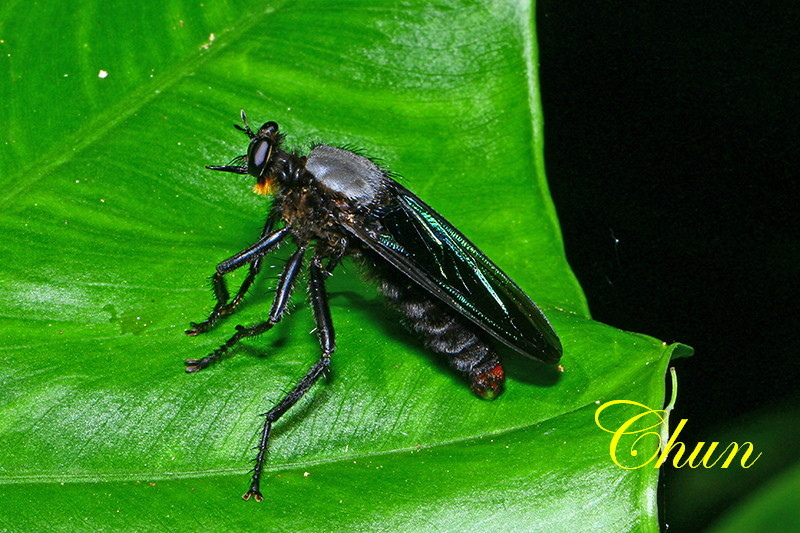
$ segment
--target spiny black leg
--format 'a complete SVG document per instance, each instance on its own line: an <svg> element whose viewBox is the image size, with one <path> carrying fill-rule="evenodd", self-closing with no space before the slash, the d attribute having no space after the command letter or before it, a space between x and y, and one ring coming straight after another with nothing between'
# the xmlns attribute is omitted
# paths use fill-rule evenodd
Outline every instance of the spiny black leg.
<svg viewBox="0 0 800 533"><path fill-rule="evenodd" d="M212 285L216 300L215 306L208 319L199 324L192 322L189 330L185 330L187 335L194 336L208 331L215 322L222 316L231 314L239 304L250 287L261 268L263 256L250 263L249 273L238 290L236 295L232 301L228 302L229 294L223 275L217 272L211 277ZM259 241L272 233L278 217L275 212L271 212L266 221L261 233Z"/></svg>
<svg viewBox="0 0 800 533"><path fill-rule="evenodd" d="M284 227L269 234L263 237L253 245L229 258L217 265L217 272L221 274L226 274L258 259L271 252L277 248L285 237L290 233L290 227Z"/></svg>
<svg viewBox="0 0 800 533"><path fill-rule="evenodd" d="M325 288L325 280L335 266L335 262L330 262L327 266L327 271L322 268L320 258L316 255L312 260L310 267L309 288L309 296L317 327L317 332L320 346L322 350L321 358L314 364L298 384L274 407L268 412L264 414L265 420L260 439L251 482L250 489L243 495L243 499L248 500L252 496L257 501L262 501L263 497L260 491L260 483L272 425L300 399L314 384L329 366L331 354L335 351L335 335Z"/></svg>
<svg viewBox="0 0 800 533"><path fill-rule="evenodd" d="M215 274L211 277L212 287L216 301L216 303L208 318L204 321L199 323L194 322L190 322L190 328L185 331L185 335L194 336L207 332L211 327L223 314L229 298L229 293L223 276L216 271Z"/></svg>
<svg viewBox="0 0 800 533"><path fill-rule="evenodd" d="M306 249L303 245L289 259L283 269L275 295L270 315L267 321L249 327L245 327L240 325L236 327L236 333L221 346L209 355L201 359L189 359L185 361L187 373L195 372L208 366L234 346L243 338L259 335L269 330L282 318L285 313L294 284L301 269L303 256Z"/></svg>
<svg viewBox="0 0 800 533"><path fill-rule="evenodd" d="M233 313L246 294L249 290L256 277L260 271L264 258L262 257L250 263L250 264L248 273L239 288L239 289L233 299L224 306L220 311L220 315L225 316Z"/></svg>
<svg viewBox="0 0 800 533"><path fill-rule="evenodd" d="M272 227L272 217L270 217L264 232L257 243L245 250L224 261L217 266L217 271L212 277L212 284L216 302L215 306L207 319L200 323L190 323L190 328L185 331L187 335L194 336L208 331L221 316L231 313L240 302L251 285L261 266L262 257L277 248L289 232L289 228L283 228L274 232L266 231ZM233 300L228 304L229 294L223 275L250 262L250 270Z"/></svg>
<svg viewBox="0 0 800 533"><path fill-rule="evenodd" d="M324 270L321 265L321 260L319 256L315 255L312 260L309 269L310 273L309 278L309 297L317 328L317 332L319 343L323 353L331 354L335 349L335 334L330 312L325 284L326 279L330 276L337 263L333 260L329 261Z"/></svg>
<svg viewBox="0 0 800 533"><path fill-rule="evenodd" d="M235 309L242 300L249 289L260 270L263 263L263 255L251 263L248 274L242 283L234 298L220 311L222 315L232 314ZM260 236L262 238L272 233L275 224L278 217L273 210L268 217Z"/></svg>
<svg viewBox="0 0 800 533"><path fill-rule="evenodd" d="M247 501L252 495L256 501L262 501L263 497L260 491L260 479L262 475L265 457L268 447L268 443L272 425L310 389L330 364L330 353L323 353L319 361L315 363L299 383L282 399L280 403L268 412L263 414L265 421L262 431L252 477L250 488L242 497Z"/></svg>

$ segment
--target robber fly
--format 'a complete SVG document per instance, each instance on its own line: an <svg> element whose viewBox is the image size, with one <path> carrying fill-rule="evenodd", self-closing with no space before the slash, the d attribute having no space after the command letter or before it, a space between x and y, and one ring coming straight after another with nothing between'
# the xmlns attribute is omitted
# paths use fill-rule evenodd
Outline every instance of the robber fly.
<svg viewBox="0 0 800 533"><path fill-rule="evenodd" d="M250 487L242 498L261 500L260 484L271 428L314 384L327 368L336 347L325 282L344 257L353 257L377 283L380 292L404 315L407 326L422 336L429 348L445 357L452 367L463 374L475 394L491 400L503 391L504 371L493 344L496 340L526 356L545 363L557 364L562 354L561 343L545 316L524 292L456 228L369 158L345 149L323 144L314 147L306 157L283 150L278 124L266 121L256 132L252 131L242 110L243 126L235 126L250 138L247 153L222 166L207 166L212 170L251 175L256 179L254 192L273 196L273 204L260 237L253 245L220 263L211 279L217 303L205 321L191 324L186 333L193 336L208 331L222 316L232 313L248 291L262 266L265 256L289 241L294 250L281 272L268 320L248 327L236 326L236 333L204 359L186 359L186 372L195 372L211 365L244 338L264 334L283 318L295 283L308 255L308 293L322 355L304 377L265 416ZM249 272L231 300L223 275L248 264Z"/></svg>

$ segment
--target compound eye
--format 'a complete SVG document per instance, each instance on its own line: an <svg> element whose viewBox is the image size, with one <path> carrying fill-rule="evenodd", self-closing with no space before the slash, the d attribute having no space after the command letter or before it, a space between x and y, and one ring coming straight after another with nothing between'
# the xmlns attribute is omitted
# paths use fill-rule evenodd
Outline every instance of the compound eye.
<svg viewBox="0 0 800 533"><path fill-rule="evenodd" d="M251 143L248 149L248 154L247 158L248 166L248 173L257 178L261 178L269 161L271 153L271 144L268 139L256 137Z"/></svg>
<svg viewBox="0 0 800 533"><path fill-rule="evenodd" d="M272 121L270 121L263 124L259 130L258 136L267 136L274 137L278 132L279 127L277 123Z"/></svg>

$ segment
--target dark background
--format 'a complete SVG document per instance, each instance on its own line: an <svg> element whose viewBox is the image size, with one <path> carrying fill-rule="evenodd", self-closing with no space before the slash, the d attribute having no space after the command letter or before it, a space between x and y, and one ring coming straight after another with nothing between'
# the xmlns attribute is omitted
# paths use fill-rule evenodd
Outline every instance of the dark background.
<svg viewBox="0 0 800 533"><path fill-rule="evenodd" d="M797 290L800 241L797 186L800 83L800 8L785 3L729 1L571 2L540 0L537 10L548 178L564 234L567 256L586 293L595 319L622 329L645 333L669 342L679 341L696 348L694 357L676 361L680 392L673 420L689 419L679 439L692 448L697 441L751 442L764 454L751 469L664 469L660 502L662 523L671 531L698 531L743 503L798 458L797 445L790 442L797 414L800 367Z"/></svg>

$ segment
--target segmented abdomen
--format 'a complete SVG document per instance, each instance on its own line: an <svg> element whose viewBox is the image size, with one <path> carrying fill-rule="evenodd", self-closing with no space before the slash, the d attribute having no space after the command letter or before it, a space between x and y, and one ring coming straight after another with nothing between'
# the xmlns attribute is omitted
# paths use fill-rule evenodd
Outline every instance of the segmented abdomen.
<svg viewBox="0 0 800 533"><path fill-rule="evenodd" d="M482 331L466 319L459 316L443 303L429 294L381 258L369 254L364 259L378 286L379 291L388 299L392 306L399 310L405 317L404 323L407 327L420 335L430 349L446 357L451 367L463 373L469 381L472 391L485 398L493 398L501 392L504 379L502 367L498 356Z"/></svg>

